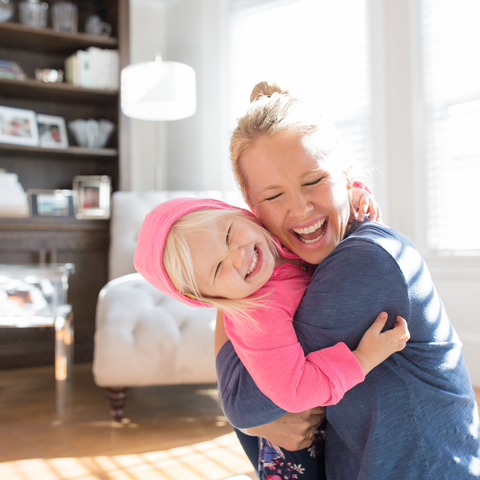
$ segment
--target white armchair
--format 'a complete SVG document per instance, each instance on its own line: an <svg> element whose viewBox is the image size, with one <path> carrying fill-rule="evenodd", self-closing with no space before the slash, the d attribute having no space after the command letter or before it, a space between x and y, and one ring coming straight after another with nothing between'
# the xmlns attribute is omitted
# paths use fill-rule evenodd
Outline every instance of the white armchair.
<svg viewBox="0 0 480 480"><path fill-rule="evenodd" d="M97 385L106 388L113 418L118 421L122 420L127 388L131 387L157 385L211 383L216 381L214 360L213 339L216 313L215 309L189 307L155 289L134 270L133 261L138 234L145 215L162 202L179 196L194 196L218 198L239 206L244 206L239 193L201 192L175 192L115 192L112 197L111 239L109 255L109 282L100 292L97 305L93 368L94 379Z"/></svg>

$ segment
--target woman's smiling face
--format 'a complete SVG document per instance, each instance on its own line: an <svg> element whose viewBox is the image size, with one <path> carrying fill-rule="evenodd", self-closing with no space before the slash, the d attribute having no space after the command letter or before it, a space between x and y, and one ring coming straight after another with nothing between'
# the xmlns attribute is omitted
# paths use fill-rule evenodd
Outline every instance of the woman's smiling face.
<svg viewBox="0 0 480 480"><path fill-rule="evenodd" d="M272 136L261 136L242 156L242 169L245 173L247 195L251 209L262 221L268 230L284 245L304 260L313 264L318 264L329 255L346 235L350 213L350 204L347 184L350 180L334 160L323 159L313 147L315 140L314 135L306 135L301 132L278 132Z"/></svg>

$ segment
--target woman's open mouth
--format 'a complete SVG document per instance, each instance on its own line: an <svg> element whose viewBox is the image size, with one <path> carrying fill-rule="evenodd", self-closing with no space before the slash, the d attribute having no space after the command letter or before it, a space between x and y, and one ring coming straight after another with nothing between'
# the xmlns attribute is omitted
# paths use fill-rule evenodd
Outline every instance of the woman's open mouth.
<svg viewBox="0 0 480 480"><path fill-rule="evenodd" d="M324 235L326 231L327 223L327 219L325 216L324 218L315 223L309 227L292 229L296 236L300 240L306 244L311 244L316 242L320 240Z"/></svg>
<svg viewBox="0 0 480 480"><path fill-rule="evenodd" d="M259 263L259 256L260 258L259 252L255 246L254 249L250 266L245 276L246 277L247 277L254 273Z"/></svg>

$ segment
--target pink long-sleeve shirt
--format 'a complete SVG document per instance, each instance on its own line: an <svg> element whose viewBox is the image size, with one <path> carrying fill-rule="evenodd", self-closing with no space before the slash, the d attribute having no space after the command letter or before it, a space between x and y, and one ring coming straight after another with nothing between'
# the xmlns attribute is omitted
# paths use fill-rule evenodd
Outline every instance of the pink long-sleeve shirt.
<svg viewBox="0 0 480 480"><path fill-rule="evenodd" d="M299 412L322 405L332 405L338 403L347 391L365 379L362 367L349 348L342 341L331 347L313 352L306 356L297 338L293 325L293 318L312 276L298 266L286 263L274 269L272 277L254 296L261 296L268 293L264 306L249 313L252 318L252 323L238 322L225 314L225 329L239 357L261 391L277 405L288 412ZM280 253L287 258L299 258L287 250L279 246Z"/></svg>

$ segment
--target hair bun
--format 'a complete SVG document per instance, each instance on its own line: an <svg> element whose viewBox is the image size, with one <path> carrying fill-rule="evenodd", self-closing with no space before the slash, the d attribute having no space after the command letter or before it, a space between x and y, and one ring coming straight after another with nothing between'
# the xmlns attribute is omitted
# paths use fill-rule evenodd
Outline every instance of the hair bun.
<svg viewBox="0 0 480 480"><path fill-rule="evenodd" d="M261 96L270 96L276 92L280 94L289 94L288 90L282 89L279 85L274 82L266 81L262 81L255 86L251 93L250 102L254 102L258 98Z"/></svg>

